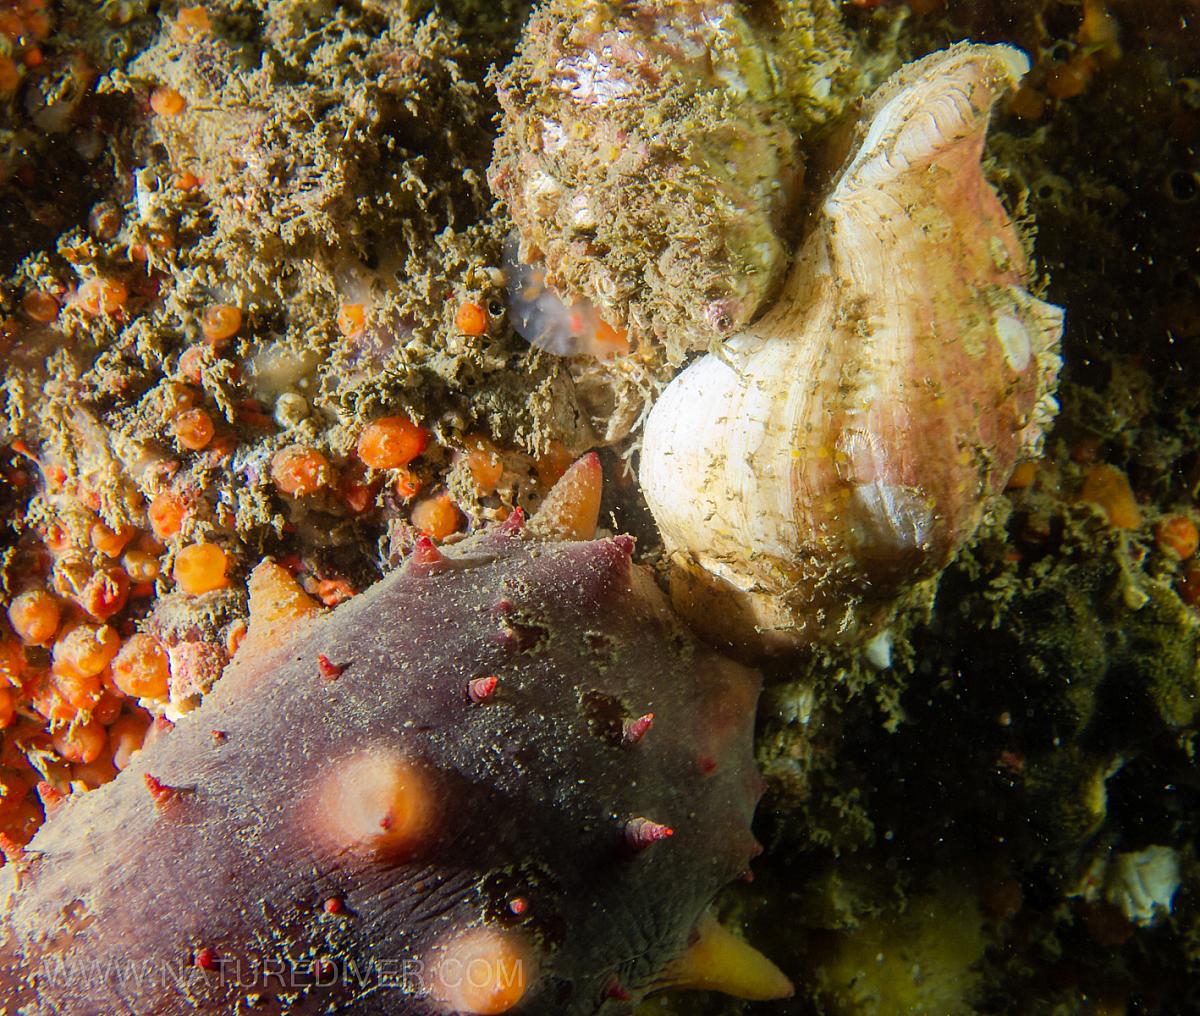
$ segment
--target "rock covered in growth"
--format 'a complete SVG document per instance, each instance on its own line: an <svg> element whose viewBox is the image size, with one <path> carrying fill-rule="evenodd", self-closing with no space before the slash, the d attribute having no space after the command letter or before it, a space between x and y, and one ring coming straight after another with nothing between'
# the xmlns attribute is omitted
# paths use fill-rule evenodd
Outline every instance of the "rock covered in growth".
<svg viewBox="0 0 1200 1016"><path fill-rule="evenodd" d="M802 163L796 131L816 116L798 116L789 87L812 54L776 52L777 40L751 20L751 13L729 0L697 0L668 4L552 0L532 16L518 55L498 81L503 121L489 177L494 190L505 199L522 238L522 257L545 259L548 282L562 293L587 297L610 325L660 340L671 362L747 325L781 279L790 248L784 230L801 187ZM822 4L801 4L784 18L797 37L828 44L824 91L845 42L835 37L836 16Z"/></svg>
<svg viewBox="0 0 1200 1016"><path fill-rule="evenodd" d="M320 612L281 567L264 563L251 579L251 632L215 690L166 737L143 751L114 783L69 802L39 831L26 856L5 868L14 878L0 938L0 1010L30 1014L234 1012L239 1005L260 1004L269 1012L588 1014L625 1011L651 987L688 983L766 997L790 990L781 973L704 916L714 892L744 871L756 847L748 826L762 784L750 758L758 676L702 648L679 624L631 558L631 539L557 539L595 526L599 467L593 455L576 466L528 528L513 520L442 552L424 540L403 568L329 613Z"/></svg>

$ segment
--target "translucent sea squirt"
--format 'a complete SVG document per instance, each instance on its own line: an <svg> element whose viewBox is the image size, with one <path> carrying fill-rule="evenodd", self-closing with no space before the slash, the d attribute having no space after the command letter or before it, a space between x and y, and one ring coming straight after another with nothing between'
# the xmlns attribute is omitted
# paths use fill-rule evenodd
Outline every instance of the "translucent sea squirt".
<svg viewBox="0 0 1200 1016"><path fill-rule="evenodd" d="M669 385L647 421L641 471L643 489L669 551L675 605L711 638L757 652L856 638L870 631L905 587L942 569L974 531L988 497L1002 490L1017 460L1034 452L1054 412L1063 312L1028 292L1031 271L1016 228L982 173L981 156L990 110L1029 70L1026 56L1011 47L961 44L904 67L869 98L849 157L824 198L778 302L754 325L690 366Z"/></svg>

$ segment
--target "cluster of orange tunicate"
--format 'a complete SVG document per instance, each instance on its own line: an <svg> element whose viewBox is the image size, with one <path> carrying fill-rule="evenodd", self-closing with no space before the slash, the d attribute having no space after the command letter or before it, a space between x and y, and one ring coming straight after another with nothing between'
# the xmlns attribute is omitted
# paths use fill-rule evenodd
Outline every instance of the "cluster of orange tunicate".
<svg viewBox="0 0 1200 1016"><path fill-rule="evenodd" d="M462 530L467 516L450 492L443 488L423 489L434 462L416 462L431 448L430 432L405 415L386 415L366 423L358 434L351 460L335 464L322 450L299 442L279 448L270 459L270 477L277 492L293 499L336 496L352 514L359 515L369 510L381 490L410 503L409 520L415 530L441 541ZM450 486L466 497L489 498L497 494L506 470L506 461L521 463L523 457L505 452L486 434L472 433L462 439L461 447L454 452L454 462L468 480L468 487ZM536 473L536 485L547 491L571 463L572 455L557 441L536 459L524 459L529 474ZM494 505L484 510L487 518L503 518L507 510ZM434 460L446 450L437 450Z"/></svg>
<svg viewBox="0 0 1200 1016"><path fill-rule="evenodd" d="M1115 64L1121 57L1118 22L1109 10L1107 0L1084 0L1080 26L1073 40L1063 43L1072 50L1066 57L1041 63L1009 100L1008 111L1023 120L1034 121L1043 116L1049 100L1067 102L1085 93L1097 75Z"/></svg>
<svg viewBox="0 0 1200 1016"><path fill-rule="evenodd" d="M175 546L171 576L178 591L196 596L229 585L230 558L216 543L188 539L186 520L192 504L169 488L159 491L146 507L145 527L102 518L99 498L69 481L64 471L39 460L19 441L13 450L41 468L50 502L59 517L42 522L40 541L29 537L19 546L12 574L21 585L0 606L0 849L8 853L27 842L43 819L67 794L93 788L114 779L153 728L151 712L162 712L184 673L174 674L176 652L150 631L138 631L137 618L144 614L164 570L168 542ZM226 658L229 647L217 646L217 655ZM12 476L27 475L14 466Z"/></svg>
<svg viewBox="0 0 1200 1016"><path fill-rule="evenodd" d="M167 683L131 685L118 665L129 658L128 645L147 636L121 637L128 624L120 619L131 599L143 600L152 593L161 544L130 526L110 526L97 517L87 534L88 557L67 558L71 545L60 530L43 546L23 549L26 559L18 572L26 584L6 601L0 630L0 847L8 853L28 841L48 810L74 790L91 789L111 780L137 750L151 722L150 713L133 699L167 699Z"/></svg>
<svg viewBox="0 0 1200 1016"><path fill-rule="evenodd" d="M1176 588L1181 599L1186 603L1193 606L1200 604L1200 562L1195 558L1200 545L1200 531L1189 514L1179 513L1162 517L1154 527L1155 546L1176 571Z"/></svg>
<svg viewBox="0 0 1200 1016"><path fill-rule="evenodd" d="M183 381L172 384L168 392L169 403L165 413L170 433L181 451L205 451L219 459L234 451L234 436L227 431L219 433L217 421L211 412L201 404L202 396L193 386L200 381L200 363L205 351L192 346L181 355L178 369Z"/></svg>
<svg viewBox="0 0 1200 1016"><path fill-rule="evenodd" d="M51 34L52 20L47 0L8 0L0 5L0 34L8 43L0 49L0 97L11 95L19 88L23 74L41 65L44 59L40 44Z"/></svg>
<svg viewBox="0 0 1200 1016"><path fill-rule="evenodd" d="M485 495L494 492L499 484L504 471L504 463L499 451L494 443L484 435L474 434L464 438L464 458L478 494Z"/></svg>
<svg viewBox="0 0 1200 1016"><path fill-rule="evenodd" d="M430 441L430 433L405 416L386 416L370 422L360 433L356 445L356 456L363 465L374 471L391 474L391 482L396 495L406 499L415 498L421 489L421 481L408 466L426 451ZM410 512L410 520L413 526L433 539L442 540L461 529L464 517L447 492L439 491L414 502Z"/></svg>
<svg viewBox="0 0 1200 1016"><path fill-rule="evenodd" d="M128 300L129 292L125 282L116 277L97 275L86 280L78 287L73 303L89 317L116 317L121 315Z"/></svg>

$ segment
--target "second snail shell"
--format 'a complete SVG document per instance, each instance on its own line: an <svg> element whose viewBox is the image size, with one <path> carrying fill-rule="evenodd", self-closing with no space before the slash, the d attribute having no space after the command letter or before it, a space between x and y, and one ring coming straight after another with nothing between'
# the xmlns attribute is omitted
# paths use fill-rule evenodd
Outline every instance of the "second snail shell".
<svg viewBox="0 0 1200 1016"><path fill-rule="evenodd" d="M1029 293L1030 267L1016 228L982 173L981 156L991 108L1028 70L1027 58L1012 47L962 44L904 67L867 101L850 156L825 195L776 305L755 324L691 365L669 385L649 416L644 439L640 481L668 551L673 597L679 609L713 640L756 652L857 638L879 621L903 589L943 568L975 530L987 499L1002 490L1018 460L1034 453L1054 412L1063 311Z"/></svg>

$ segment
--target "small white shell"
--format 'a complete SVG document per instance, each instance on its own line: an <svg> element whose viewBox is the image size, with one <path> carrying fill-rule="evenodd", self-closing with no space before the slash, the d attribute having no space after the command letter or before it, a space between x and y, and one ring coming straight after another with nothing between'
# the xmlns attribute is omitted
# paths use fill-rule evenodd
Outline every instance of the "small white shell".
<svg viewBox="0 0 1200 1016"><path fill-rule="evenodd" d="M1102 898L1122 912L1131 923L1148 928L1172 911L1174 897L1181 883L1181 868L1179 855L1172 847L1152 845L1140 851L1100 855L1091 861L1077 886L1071 894L1093 903Z"/></svg>
<svg viewBox="0 0 1200 1016"><path fill-rule="evenodd" d="M1104 895L1107 901L1121 909L1133 924L1149 927L1160 917L1171 912L1173 899L1181 880L1179 857L1171 847L1154 845L1134 853L1120 853L1113 858L1106 877Z"/></svg>

